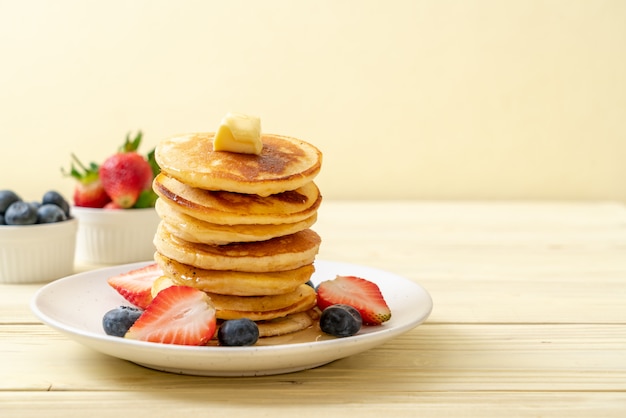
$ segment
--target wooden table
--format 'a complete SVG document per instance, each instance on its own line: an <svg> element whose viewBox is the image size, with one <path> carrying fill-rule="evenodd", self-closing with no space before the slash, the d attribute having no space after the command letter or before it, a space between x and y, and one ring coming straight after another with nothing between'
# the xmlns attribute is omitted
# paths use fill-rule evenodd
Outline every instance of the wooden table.
<svg viewBox="0 0 626 418"><path fill-rule="evenodd" d="M233 378L194 377L158 372L90 350L40 323L29 310L28 303L40 285L0 285L0 417L123 416L127 417L204 416L316 416L392 417L401 416L501 416L626 417L626 207L616 203L473 203L325 201L315 228L323 238L319 259L345 261L388 270L418 282L430 292L435 306L427 322L398 338L372 350L312 370L276 376Z"/></svg>

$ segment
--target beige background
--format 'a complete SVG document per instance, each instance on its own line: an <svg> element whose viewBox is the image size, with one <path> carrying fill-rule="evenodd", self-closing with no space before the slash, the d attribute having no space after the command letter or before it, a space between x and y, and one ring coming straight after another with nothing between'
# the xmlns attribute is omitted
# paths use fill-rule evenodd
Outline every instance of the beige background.
<svg viewBox="0 0 626 418"><path fill-rule="evenodd" d="M121 143L128 131L144 130L146 151L164 137L182 132L214 130L227 110L261 115L264 131L301 137L321 147L326 159L318 183L327 198L512 199L626 199L626 0L568 0L382 1L332 0L303 1L77 0L0 0L0 188L13 188L28 199L35 199L52 187L69 194L74 183L60 175L61 166L69 167L71 151L86 160L101 160Z"/></svg>

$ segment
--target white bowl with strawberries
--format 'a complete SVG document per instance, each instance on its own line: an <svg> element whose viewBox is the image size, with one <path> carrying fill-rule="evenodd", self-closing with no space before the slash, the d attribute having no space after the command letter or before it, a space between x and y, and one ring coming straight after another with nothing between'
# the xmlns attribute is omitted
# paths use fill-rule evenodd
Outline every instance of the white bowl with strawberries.
<svg viewBox="0 0 626 418"><path fill-rule="evenodd" d="M78 221L78 229L76 247L76 263L85 265L105 265L120 264L151 260L154 253L153 239L159 222L159 218L154 208L156 196L152 189L152 182L159 169L154 160L153 149L145 156L137 152L143 136L140 131L132 140L128 134L124 144L118 151L108 157L100 164L93 162L85 166L73 154L70 175L77 181L74 189L72 213Z"/></svg>

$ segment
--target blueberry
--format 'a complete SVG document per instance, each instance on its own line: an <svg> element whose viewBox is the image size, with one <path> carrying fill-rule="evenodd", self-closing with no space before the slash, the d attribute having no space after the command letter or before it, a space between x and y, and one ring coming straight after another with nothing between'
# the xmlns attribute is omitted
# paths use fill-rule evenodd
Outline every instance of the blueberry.
<svg viewBox="0 0 626 418"><path fill-rule="evenodd" d="M323 332L338 337L347 337L356 334L360 329L362 325L362 318L359 312L352 306L341 304L336 304L328 307L323 311L320 317L320 327Z"/></svg>
<svg viewBox="0 0 626 418"><path fill-rule="evenodd" d="M305 283L305 284L309 286L314 289L316 289L316 287L312 281L310 280Z"/></svg>
<svg viewBox="0 0 626 418"><path fill-rule="evenodd" d="M0 214L0 225L6 225L4 217L4 214Z"/></svg>
<svg viewBox="0 0 626 418"><path fill-rule="evenodd" d="M70 214L70 206L66 199L57 191L52 190L45 193L42 199L42 204L46 204L49 203L54 204L61 208L68 218Z"/></svg>
<svg viewBox="0 0 626 418"><path fill-rule="evenodd" d="M123 337L131 326L133 325L143 312L141 309L129 306L121 306L108 311L103 317L102 323L105 333L108 335Z"/></svg>
<svg viewBox="0 0 626 418"><path fill-rule="evenodd" d="M49 203L41 205L37 211L37 223L43 224L44 223L52 223L59 222L67 220L67 217L64 211L59 206Z"/></svg>
<svg viewBox="0 0 626 418"><path fill-rule="evenodd" d="M10 190L0 190L0 214L4 214L10 205L15 202L22 200L16 193Z"/></svg>
<svg viewBox="0 0 626 418"><path fill-rule="evenodd" d="M259 337L259 330L257 324L253 321L246 318L229 320L223 322L218 331L218 340L221 346L250 346L255 344Z"/></svg>
<svg viewBox="0 0 626 418"><path fill-rule="evenodd" d="M16 201L10 205L7 209L5 213L5 221L7 225L26 225L35 224L37 221L37 211L29 204L25 202L21 201Z"/></svg>
<svg viewBox="0 0 626 418"><path fill-rule="evenodd" d="M27 203L32 206L35 210L37 210L41 207L42 203L37 201L32 201Z"/></svg>

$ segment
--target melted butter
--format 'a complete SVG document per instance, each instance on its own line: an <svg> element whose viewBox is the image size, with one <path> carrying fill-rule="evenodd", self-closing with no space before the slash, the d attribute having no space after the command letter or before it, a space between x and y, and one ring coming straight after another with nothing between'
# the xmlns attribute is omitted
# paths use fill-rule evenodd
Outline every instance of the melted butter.
<svg viewBox="0 0 626 418"><path fill-rule="evenodd" d="M228 151L238 153L260 155L263 147L261 139L261 131L260 118L248 115L236 113L228 113L222 120L214 138L213 147L214 151Z"/></svg>

